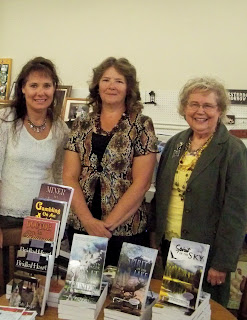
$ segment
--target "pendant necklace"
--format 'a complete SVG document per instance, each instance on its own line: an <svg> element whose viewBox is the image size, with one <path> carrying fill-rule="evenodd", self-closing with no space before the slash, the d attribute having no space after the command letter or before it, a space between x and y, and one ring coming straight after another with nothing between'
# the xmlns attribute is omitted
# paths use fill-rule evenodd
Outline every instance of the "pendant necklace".
<svg viewBox="0 0 247 320"><path fill-rule="evenodd" d="M181 201L184 201L186 188L187 188L187 184L191 174L196 164L202 153L206 148L209 144L213 137L213 135L211 135L207 141L199 148L197 150L191 151L191 138L189 138L189 140L186 145L185 149L185 153L184 153L179 161L179 164L177 169L175 173L174 181L174 185L175 189L177 189L179 197L180 197ZM192 159L186 164L185 163L185 157L186 157L191 155ZM183 176L181 185L180 186L179 179L179 171L180 173L180 179L182 174L182 176Z"/></svg>
<svg viewBox="0 0 247 320"><path fill-rule="evenodd" d="M30 119L28 115L28 117L27 122L30 128L35 132L39 133L43 131L44 131L45 127L46 129L47 118L45 118L43 124L39 125L35 125Z"/></svg>

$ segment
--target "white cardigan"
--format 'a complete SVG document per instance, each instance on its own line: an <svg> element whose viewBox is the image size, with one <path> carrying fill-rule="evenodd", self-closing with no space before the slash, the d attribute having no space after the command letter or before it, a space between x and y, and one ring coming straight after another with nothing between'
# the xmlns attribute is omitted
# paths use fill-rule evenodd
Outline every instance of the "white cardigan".
<svg viewBox="0 0 247 320"><path fill-rule="evenodd" d="M37 197L39 193L41 183L48 182L62 183L62 169L64 150L64 145L67 139L68 129L66 125L63 121L59 120L53 123L47 138L41 140L37 140L31 136L21 121L17 126L17 133L13 134L13 122L14 114L9 107L0 110L0 177L1 184L0 187L0 214L6 216L18 217L18 218L30 215L33 198ZM2 121L2 119L5 119L11 122Z"/></svg>

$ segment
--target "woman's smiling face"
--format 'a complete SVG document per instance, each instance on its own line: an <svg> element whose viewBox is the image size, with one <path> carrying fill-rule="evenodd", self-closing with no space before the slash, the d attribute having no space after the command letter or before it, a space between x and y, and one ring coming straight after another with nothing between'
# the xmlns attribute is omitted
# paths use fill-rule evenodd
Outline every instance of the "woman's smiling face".
<svg viewBox="0 0 247 320"><path fill-rule="evenodd" d="M217 104L217 97L214 91L206 91L208 92L198 90L190 94L187 105L185 106L184 111L185 118L192 130L197 134L204 136L209 136L214 133L216 129L218 121L221 115L221 112Z"/></svg>

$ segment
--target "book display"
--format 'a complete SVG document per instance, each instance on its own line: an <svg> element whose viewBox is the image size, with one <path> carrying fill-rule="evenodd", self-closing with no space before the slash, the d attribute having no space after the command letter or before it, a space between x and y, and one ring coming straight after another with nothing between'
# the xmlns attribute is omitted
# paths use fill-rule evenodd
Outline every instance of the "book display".
<svg viewBox="0 0 247 320"><path fill-rule="evenodd" d="M53 273L55 255L55 251L57 240L60 221L38 218L33 216L24 217L23 223L20 248L17 253L15 269L17 270L14 274L10 296L9 305L13 307L25 307L27 310L36 311L38 315L43 315L46 307L46 301L48 296L51 278Z"/></svg>
<svg viewBox="0 0 247 320"><path fill-rule="evenodd" d="M110 295L111 301L104 311L107 318L118 319L132 319L132 315L141 319L147 309L147 299L150 282L158 251L154 249L123 242L118 264L118 268L113 283Z"/></svg>

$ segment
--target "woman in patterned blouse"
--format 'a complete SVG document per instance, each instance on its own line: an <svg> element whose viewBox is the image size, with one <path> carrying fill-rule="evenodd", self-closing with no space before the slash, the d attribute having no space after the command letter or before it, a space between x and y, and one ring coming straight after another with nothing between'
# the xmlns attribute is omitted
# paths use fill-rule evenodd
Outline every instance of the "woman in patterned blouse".
<svg viewBox="0 0 247 320"><path fill-rule="evenodd" d="M75 120L66 149L64 168L64 184L71 186L75 189L72 205L72 213L70 221L69 236L71 243L74 232L105 237L109 238L106 264L117 265L120 251L123 242L129 242L148 246L147 231L147 213L144 200L145 193L149 189L156 159L157 145L157 140L155 136L152 120L141 113L143 107L140 101L139 85L136 79L136 71L126 58L117 59L110 56L93 70L93 77L90 87L89 104L93 111L88 114L83 115Z"/></svg>

